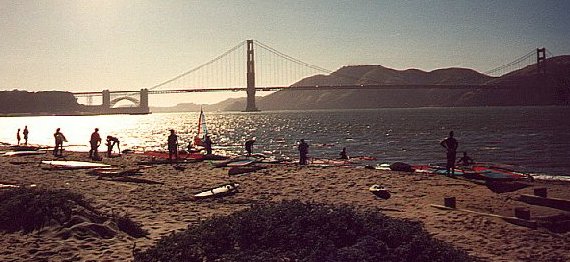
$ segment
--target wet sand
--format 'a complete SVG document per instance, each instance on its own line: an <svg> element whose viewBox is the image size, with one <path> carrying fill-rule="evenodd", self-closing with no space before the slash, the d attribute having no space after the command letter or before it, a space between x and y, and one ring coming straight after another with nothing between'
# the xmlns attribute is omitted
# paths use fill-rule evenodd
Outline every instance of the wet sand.
<svg viewBox="0 0 570 262"><path fill-rule="evenodd" d="M266 165L266 169L239 176L228 176L228 168L214 168L207 162L184 164L185 170L177 170L171 165L157 165L145 168L143 178L164 183L155 185L103 180L82 170L43 170L40 161L54 159L50 152L45 155L18 157L0 157L0 184L36 185L43 188L58 189L65 188L82 194L103 212L127 214L134 220L141 223L150 233L147 238L133 238L119 231L112 237L107 238L76 232L64 236L55 229L47 228L31 234L13 233L1 233L0 242L3 248L0 252L0 261L36 261L40 260L61 261L125 261L132 260L132 248L144 249L152 245L162 236L178 231L209 217L223 215L245 209L251 205L259 202L297 199L328 204L346 204L360 210L371 210L385 213L389 216L420 221L435 238L448 242L474 256L491 261L570 261L570 232L556 233L541 227L534 229L512 224L498 218L473 213L435 209L431 204L442 204L445 196L456 196L458 208L513 217L515 207L525 207L529 209L533 218L570 213L551 208L526 204L516 199L522 194L532 194L535 187L547 187L549 197L570 199L569 183L546 181L536 181L529 187L513 192L497 194L491 191L484 185L465 180L424 174L341 167L300 167L294 164L282 164ZM240 183L240 189L237 194L223 198L192 201L193 194L229 182ZM137 167L136 162L147 158L142 155L130 154L115 158L106 158L101 162L125 168ZM392 197L387 200L379 199L367 190L372 184L382 184L391 191ZM66 160L88 161L86 153L66 152ZM11 161L27 162L15 165Z"/></svg>

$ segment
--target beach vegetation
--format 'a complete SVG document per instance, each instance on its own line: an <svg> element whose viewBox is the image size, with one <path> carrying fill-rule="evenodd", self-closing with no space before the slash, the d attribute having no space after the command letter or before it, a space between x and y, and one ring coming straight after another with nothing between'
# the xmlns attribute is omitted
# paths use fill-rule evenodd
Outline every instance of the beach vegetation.
<svg viewBox="0 0 570 262"><path fill-rule="evenodd" d="M143 251L136 251L134 255L135 261L474 261L467 253L439 240L433 239L420 223L401 219L391 218L375 211L359 212L348 206L333 206L295 201L287 201L279 203L257 205L247 210L237 212L228 216L216 217L203 221L187 230L163 237L155 246Z"/></svg>
<svg viewBox="0 0 570 262"><path fill-rule="evenodd" d="M127 216L123 215L108 215L100 212L95 208L81 194L67 190L60 189L56 190L52 190L37 188L21 188L0 191L0 231L11 233L21 231L24 233L29 233L43 228L49 226L65 227L74 225L77 221L78 216L84 217L94 223L102 223L110 220L115 223L120 230L134 237L142 237L149 233L142 228L141 224L134 221Z"/></svg>

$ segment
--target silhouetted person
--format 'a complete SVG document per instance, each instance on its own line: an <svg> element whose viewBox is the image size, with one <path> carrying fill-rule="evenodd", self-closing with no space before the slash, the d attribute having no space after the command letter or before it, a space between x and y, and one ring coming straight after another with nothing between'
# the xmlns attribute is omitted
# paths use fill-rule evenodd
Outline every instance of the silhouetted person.
<svg viewBox="0 0 570 262"><path fill-rule="evenodd" d="M98 134L99 129L97 128L96 127L94 131L91 135L90 140L90 145L91 147L89 153L89 157L94 160L98 160L99 159L98 150L99 145L100 147L101 142L101 138L99 132Z"/></svg>
<svg viewBox="0 0 570 262"><path fill-rule="evenodd" d="M62 156L63 154L63 142L67 142L67 140L65 136L60 132L60 128L57 128L55 134L54 132L55 145L54 150L53 152L54 156ZM58 152L59 149L59 154Z"/></svg>
<svg viewBox="0 0 570 262"><path fill-rule="evenodd" d="M117 145L118 151L120 156L121 151L119 146L120 142L118 138L109 135L106 139L107 151L107 155L109 158L111 157L114 146Z"/></svg>
<svg viewBox="0 0 570 262"><path fill-rule="evenodd" d="M170 131L170 135L168 137L168 144L169 160L172 160L172 156L175 156L175 159L178 159L178 138L176 134L175 135L175 130L171 129Z"/></svg>
<svg viewBox="0 0 570 262"><path fill-rule="evenodd" d="M207 154L212 154L212 142L209 136L210 135L206 135L205 137L204 144Z"/></svg>
<svg viewBox="0 0 570 262"><path fill-rule="evenodd" d="M247 153L247 156L251 156L253 148L253 145L255 141L255 138L248 140L245 142L245 149Z"/></svg>
<svg viewBox="0 0 570 262"><path fill-rule="evenodd" d="M463 152L463 156L458 160L458 162L465 166L470 165L474 163L474 160L470 157L467 155L467 152Z"/></svg>
<svg viewBox="0 0 570 262"><path fill-rule="evenodd" d="M20 145L21 138L20 135L20 128L19 130L18 128L16 137L17 139L17 145Z"/></svg>
<svg viewBox="0 0 570 262"><path fill-rule="evenodd" d="M458 147L458 141L453 137L455 132L451 131L449 133L449 137L440 142L440 145L445 148L446 148L447 152L446 175L454 175L455 168L456 152L456 151Z"/></svg>
<svg viewBox="0 0 570 262"><path fill-rule="evenodd" d="M343 149L340 153L339 156L340 154L340 159L344 159L348 160L349 158L346 151L346 147L343 147Z"/></svg>
<svg viewBox="0 0 570 262"><path fill-rule="evenodd" d="M23 131L23 133L25 144L26 146L28 142L28 136L29 132L27 127L26 125Z"/></svg>
<svg viewBox="0 0 570 262"><path fill-rule="evenodd" d="M307 158L309 145L303 140L305 139L301 139L299 145L298 144L298 148L300 155L299 165L307 165Z"/></svg>

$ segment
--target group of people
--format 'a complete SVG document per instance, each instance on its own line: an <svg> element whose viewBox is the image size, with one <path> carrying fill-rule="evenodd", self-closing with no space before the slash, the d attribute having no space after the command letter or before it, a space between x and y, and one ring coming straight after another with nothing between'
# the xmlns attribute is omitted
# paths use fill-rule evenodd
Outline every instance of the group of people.
<svg viewBox="0 0 570 262"><path fill-rule="evenodd" d="M22 132L24 140L24 145L27 145L28 143L28 137L29 131L27 126L25 126L24 130ZM21 140L20 131L22 129L17 129L16 140L17 138L17 145L20 145Z"/></svg>
<svg viewBox="0 0 570 262"><path fill-rule="evenodd" d="M95 128L94 132L92 133L89 141L90 145L89 157L93 160L102 160L98 153L98 148L101 144L102 139L101 139L98 128ZM53 152L53 156L63 156L63 143L68 141L63 133L62 133L60 128L57 128L55 134L54 132L55 146ZM119 152L120 153L119 139L115 137L109 135L106 140L107 150L107 156L110 157L115 146L116 145Z"/></svg>
<svg viewBox="0 0 570 262"><path fill-rule="evenodd" d="M91 134L90 141L90 146L89 157L94 160L101 160L101 158L98 154L98 148L101 144L102 140L98 128L95 128L93 133ZM120 155L121 150L120 149L120 142L118 138L113 136L108 135L106 138L107 152L107 157L111 158L113 149L116 145ZM58 130L59 132L59 127Z"/></svg>
<svg viewBox="0 0 570 262"><path fill-rule="evenodd" d="M449 136L440 142L440 145L445 148L447 152L446 173L449 176L455 174L455 166L457 162L463 165L468 165L473 164L473 159L467 155L467 152L463 152L463 156L456 162L457 149L459 145L458 141L454 137L454 132L450 130ZM102 140L97 127L91 135L89 157L94 160L100 160L98 153L98 148L101 144ZM169 159L178 159L178 137L174 129L171 129L167 141L169 155ZM63 143L68 141L59 127L54 134L55 144L53 152L54 156L62 156L63 150ZM188 148L189 151L196 146L203 146L207 154L212 154L212 141L209 135L205 135L203 142L199 137L195 137L194 141L189 143ZM308 160L309 146L303 138L298 143L299 159L299 165L308 165ZM106 138L107 152L107 156L110 158L115 144L120 154L120 142L118 138L110 135ZM253 137L245 142L245 148L247 156L251 156L253 151L253 146L257 138ZM29 131L26 125L22 133L24 137L24 144L27 145ZM339 154L341 159L349 159L345 146ZM20 133L20 129L17 130L17 141L19 146L21 140Z"/></svg>
<svg viewBox="0 0 570 262"><path fill-rule="evenodd" d="M179 159L178 152L178 137L174 129L170 129L170 134L167 139L167 145L169 156L169 160L178 159ZM190 152L197 146L203 146L206 151L206 154L212 154L212 141L209 135L205 135L204 140L201 139L197 136L195 137L193 142L189 142L188 148L188 152Z"/></svg>

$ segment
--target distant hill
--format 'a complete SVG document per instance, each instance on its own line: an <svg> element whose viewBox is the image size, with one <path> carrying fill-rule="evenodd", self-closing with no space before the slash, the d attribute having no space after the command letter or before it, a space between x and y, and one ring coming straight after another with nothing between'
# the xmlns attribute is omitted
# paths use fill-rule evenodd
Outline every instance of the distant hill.
<svg viewBox="0 0 570 262"><path fill-rule="evenodd" d="M46 114L59 113L65 114L74 113L80 110L81 108L73 94L69 92L53 91L31 92L15 90L13 91L0 91L0 114L26 113L33 114L48 113Z"/></svg>
<svg viewBox="0 0 570 262"><path fill-rule="evenodd" d="M356 85L377 84L458 85L513 85L514 89L477 90L455 89L428 89L404 90L284 90L256 99L257 108L263 110L312 109L348 109L398 107L439 107L484 106L551 105L559 104L568 101L570 82L570 56L560 56L547 59L546 63L547 75L543 78L538 78L536 74L536 66L532 65L499 77L493 77L482 74L470 69L460 68L440 69L428 72L416 69L398 70L388 68L378 65L345 66L329 75L317 75L306 78L294 84L296 86L323 85ZM235 111L242 111L245 107L245 98L225 101L216 105L220 110Z"/></svg>

